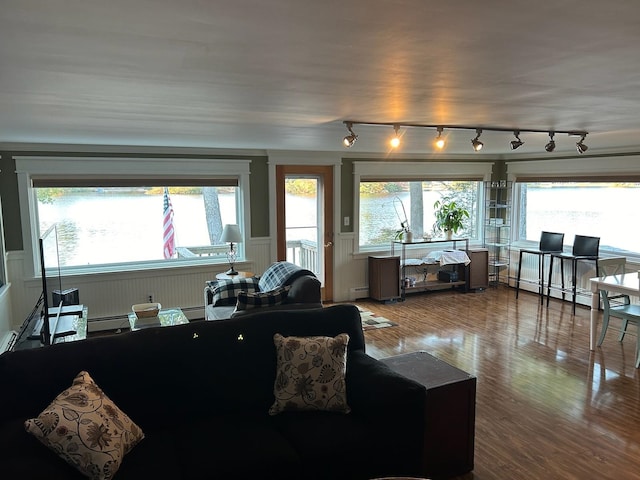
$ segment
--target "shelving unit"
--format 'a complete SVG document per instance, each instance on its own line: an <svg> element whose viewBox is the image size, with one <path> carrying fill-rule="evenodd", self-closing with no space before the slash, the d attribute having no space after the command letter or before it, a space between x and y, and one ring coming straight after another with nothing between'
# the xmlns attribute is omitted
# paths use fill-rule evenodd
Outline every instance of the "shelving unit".
<svg viewBox="0 0 640 480"><path fill-rule="evenodd" d="M501 180L485 182L484 245L489 253L488 263L489 267L489 284L494 285L501 283L508 283L509 279L511 249L512 203L512 182Z"/></svg>
<svg viewBox="0 0 640 480"><path fill-rule="evenodd" d="M464 288L465 292L468 290L469 272L469 265L465 266L464 263L448 265L450 271L458 273L458 280L453 282L437 280L437 270L442 270L446 267L441 267L438 262L429 263L422 261L419 263L407 265L407 246L413 246L408 252L413 253L413 249L421 246L426 247L435 244L451 244L453 250L459 250L457 247L459 243L464 243L464 251L469 252L469 238L451 239L434 239L430 241L419 241L411 242L393 241L391 245L391 256L393 257L399 254L400 264L400 275L398 279L400 287L400 299L404 300L407 293L451 288L459 286ZM415 281L415 284L406 284L404 280L408 277L408 269L419 270L422 276L422 280ZM433 267L434 272L429 272L429 267ZM435 271L436 277L432 276Z"/></svg>

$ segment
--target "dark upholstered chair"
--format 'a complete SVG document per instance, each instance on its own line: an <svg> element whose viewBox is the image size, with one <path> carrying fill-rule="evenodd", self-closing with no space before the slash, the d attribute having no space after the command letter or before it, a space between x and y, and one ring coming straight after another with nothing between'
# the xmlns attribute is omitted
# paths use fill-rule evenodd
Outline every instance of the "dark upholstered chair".
<svg viewBox="0 0 640 480"><path fill-rule="evenodd" d="M554 253L561 253L563 249L564 233L547 232L542 231L538 249L520 249L516 288L516 298L518 298L520 286L522 264L523 262L523 254L538 255L538 291L540 298L540 303L543 304L544 294L544 262L545 256Z"/></svg>
<svg viewBox="0 0 640 480"><path fill-rule="evenodd" d="M551 253L550 257L549 274L547 286L547 307L549 302L554 259L560 259L562 296L563 300L565 299L565 289L564 266L565 261L570 261L572 269L571 283L572 301L572 310L575 315L576 301L577 275L577 270L578 262L585 261L592 261L595 265L595 276L598 276L599 271L598 266L598 259L600 238L591 236L575 235L572 251L572 253Z"/></svg>

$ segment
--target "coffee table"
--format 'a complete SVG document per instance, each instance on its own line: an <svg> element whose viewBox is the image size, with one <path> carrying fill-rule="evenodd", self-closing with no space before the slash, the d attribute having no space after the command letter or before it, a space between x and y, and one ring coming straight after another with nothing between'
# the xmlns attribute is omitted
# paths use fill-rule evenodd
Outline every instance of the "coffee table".
<svg viewBox="0 0 640 480"><path fill-rule="evenodd" d="M156 317L143 318L138 319L134 312L130 312L128 315L131 331L139 330L144 328L157 327L165 327L189 323L189 319L184 314L180 308L172 308L170 309L161 309Z"/></svg>

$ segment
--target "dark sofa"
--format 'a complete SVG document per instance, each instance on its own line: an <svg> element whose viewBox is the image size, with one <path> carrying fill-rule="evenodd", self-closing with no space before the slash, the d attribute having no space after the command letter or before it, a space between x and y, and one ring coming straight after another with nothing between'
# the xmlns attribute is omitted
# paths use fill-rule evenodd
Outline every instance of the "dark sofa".
<svg viewBox="0 0 640 480"><path fill-rule="evenodd" d="M385 364L366 355L359 311L353 305L336 305L324 308L301 311L268 311L217 322L200 321L173 327L159 327L0 355L0 462L3 478L56 479L83 478L79 473L24 430L24 420L39 414L83 370L88 371L107 396L143 430L146 437L126 455L115 479L149 478L160 479L367 479L391 475L420 476L425 425L425 387L390 370ZM335 336L343 332L349 335L346 370L346 391L351 413L287 412L269 416L268 411L274 400L274 381L276 369L275 332L287 336Z"/></svg>

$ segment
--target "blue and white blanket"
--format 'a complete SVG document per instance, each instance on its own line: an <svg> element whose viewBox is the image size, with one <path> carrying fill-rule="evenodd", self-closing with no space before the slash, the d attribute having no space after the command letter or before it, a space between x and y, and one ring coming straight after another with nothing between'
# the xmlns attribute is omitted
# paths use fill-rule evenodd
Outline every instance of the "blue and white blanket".
<svg viewBox="0 0 640 480"><path fill-rule="evenodd" d="M285 261L281 261L275 263L268 267L264 273L259 279L258 285L261 292L267 292L283 286L289 285L297 278L304 275L310 275L315 276L314 273L295 264Z"/></svg>

